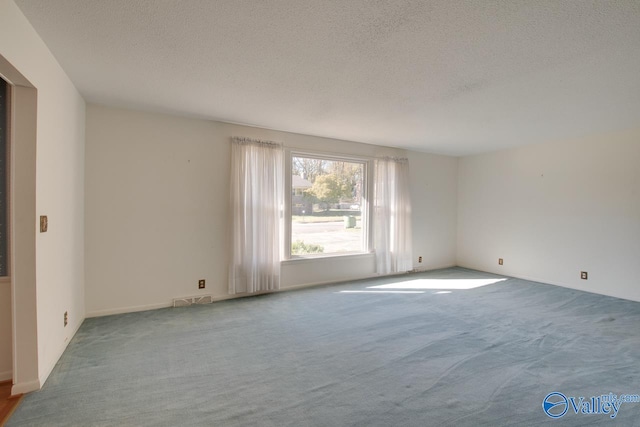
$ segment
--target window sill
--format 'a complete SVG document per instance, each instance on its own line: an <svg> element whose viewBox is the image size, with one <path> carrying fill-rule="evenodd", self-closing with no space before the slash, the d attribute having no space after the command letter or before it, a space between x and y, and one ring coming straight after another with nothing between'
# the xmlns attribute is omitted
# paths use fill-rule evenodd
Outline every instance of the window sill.
<svg viewBox="0 0 640 427"><path fill-rule="evenodd" d="M319 255L315 255L296 257L280 261L282 265L304 263L329 260L338 258L339 259L343 259L347 258L352 259L362 259L369 258L374 256L374 252L360 252L356 253L332 254Z"/></svg>

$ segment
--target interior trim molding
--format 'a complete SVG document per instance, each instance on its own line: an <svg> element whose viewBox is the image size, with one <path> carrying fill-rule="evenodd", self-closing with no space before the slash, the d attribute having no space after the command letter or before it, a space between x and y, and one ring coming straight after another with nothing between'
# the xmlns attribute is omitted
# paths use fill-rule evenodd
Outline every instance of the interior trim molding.
<svg viewBox="0 0 640 427"><path fill-rule="evenodd" d="M117 314L121 314L128 313L151 310L172 307L172 303L170 301L165 303L159 303L127 307L114 309L108 309L92 311L85 314L85 318L99 317Z"/></svg>
<svg viewBox="0 0 640 427"><path fill-rule="evenodd" d="M41 386L40 380L34 380L25 382L18 383L13 385L11 393L12 395L16 395L28 393L34 391L40 390Z"/></svg>

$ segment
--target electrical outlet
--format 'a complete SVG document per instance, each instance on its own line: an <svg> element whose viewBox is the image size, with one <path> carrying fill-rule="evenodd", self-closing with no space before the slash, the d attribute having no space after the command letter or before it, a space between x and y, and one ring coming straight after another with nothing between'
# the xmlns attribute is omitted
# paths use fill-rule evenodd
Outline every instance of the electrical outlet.
<svg viewBox="0 0 640 427"><path fill-rule="evenodd" d="M46 215L42 215L41 217L40 215L40 232L43 233L48 231L48 218Z"/></svg>
<svg viewBox="0 0 640 427"><path fill-rule="evenodd" d="M65 328L68 324L68 312L65 311L64 316L64 326Z"/></svg>
<svg viewBox="0 0 640 427"><path fill-rule="evenodd" d="M423 259L423 257L421 256L418 257L418 262L421 263L422 263Z"/></svg>
<svg viewBox="0 0 640 427"><path fill-rule="evenodd" d="M205 289L205 279L200 279L198 282L198 288L201 289Z"/></svg>
<svg viewBox="0 0 640 427"><path fill-rule="evenodd" d="M586 280L588 280L588 273L586 271L582 271L581 274L581 279Z"/></svg>
<svg viewBox="0 0 640 427"><path fill-rule="evenodd" d="M498 259L498 264L501 265L503 265L503 259L501 258Z"/></svg>

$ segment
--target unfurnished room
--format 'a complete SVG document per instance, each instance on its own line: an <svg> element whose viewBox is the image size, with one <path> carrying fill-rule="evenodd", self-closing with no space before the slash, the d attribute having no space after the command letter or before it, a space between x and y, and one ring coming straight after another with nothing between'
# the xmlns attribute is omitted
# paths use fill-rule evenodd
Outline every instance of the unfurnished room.
<svg viewBox="0 0 640 427"><path fill-rule="evenodd" d="M0 426L309 426L640 426L640 0L0 0Z"/></svg>

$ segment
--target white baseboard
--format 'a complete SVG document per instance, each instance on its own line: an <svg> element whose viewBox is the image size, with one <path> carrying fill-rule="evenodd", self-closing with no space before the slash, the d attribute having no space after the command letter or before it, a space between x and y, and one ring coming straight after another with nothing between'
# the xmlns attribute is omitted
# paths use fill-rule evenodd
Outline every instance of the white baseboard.
<svg viewBox="0 0 640 427"><path fill-rule="evenodd" d="M561 287L574 290L600 295L632 301L636 302L640 302L640 300L633 299L625 296L616 295L600 290L586 289L554 280L532 276L519 274L514 274L513 272L503 273L495 271L491 271L482 267L467 266L463 265L458 265L458 267L478 271L480 272L518 279Z"/></svg>
<svg viewBox="0 0 640 427"><path fill-rule="evenodd" d="M12 388L11 393L13 395L23 394L35 391L40 390L41 386L39 379L31 381L14 384Z"/></svg>
<svg viewBox="0 0 640 427"><path fill-rule="evenodd" d="M172 306L171 301L166 303L162 303L150 304L146 305L134 306L112 309L98 310L86 313L85 318L99 317L111 315L128 313L151 310L163 308L167 308Z"/></svg>
<svg viewBox="0 0 640 427"><path fill-rule="evenodd" d="M444 269L449 268L456 267L456 264L446 263L448 264L421 265L415 265L413 266L413 270L410 271L410 273L418 273L431 271Z"/></svg>
<svg viewBox="0 0 640 427"><path fill-rule="evenodd" d="M13 374L12 370L8 370L10 371L6 371L0 372L0 381L5 381L10 380L13 378Z"/></svg>
<svg viewBox="0 0 640 427"><path fill-rule="evenodd" d="M259 293L245 294L221 295L211 295L214 302L259 295L268 293L283 292L331 284L336 284L351 281L357 281L384 277L399 276L407 274L407 272L396 272L384 275L378 274L373 274L365 276L351 277L346 277L329 280L282 287L278 290ZM85 317L90 318L152 310L164 308L168 308L173 306L171 301L166 303L160 303L136 306L132 306L113 309L97 310L86 313ZM451 264L447 264L440 266L428 266L415 272L423 272L452 267L456 266ZM305 262L301 261L296 260L296 262Z"/></svg>

